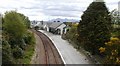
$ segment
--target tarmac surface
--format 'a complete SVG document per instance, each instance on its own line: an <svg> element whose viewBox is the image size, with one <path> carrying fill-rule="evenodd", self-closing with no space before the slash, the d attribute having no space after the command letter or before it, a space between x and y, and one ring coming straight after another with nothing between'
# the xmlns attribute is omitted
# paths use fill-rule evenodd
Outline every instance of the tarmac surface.
<svg viewBox="0 0 120 66"><path fill-rule="evenodd" d="M37 30L43 33L49 37L52 41L56 47L58 51L61 56L64 63L65 64L91 64L87 58L84 54L79 52L70 44L69 43L68 41L62 39L60 35L55 35L46 31L41 30Z"/></svg>

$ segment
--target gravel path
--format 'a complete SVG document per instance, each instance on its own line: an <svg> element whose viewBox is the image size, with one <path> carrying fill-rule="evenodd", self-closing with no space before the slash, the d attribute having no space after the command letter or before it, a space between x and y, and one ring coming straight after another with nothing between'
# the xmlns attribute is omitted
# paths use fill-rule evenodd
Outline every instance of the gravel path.
<svg viewBox="0 0 120 66"><path fill-rule="evenodd" d="M36 40L35 52L33 57L31 61L31 64L45 64L45 52L44 47L42 43L42 41L38 35L34 33Z"/></svg>

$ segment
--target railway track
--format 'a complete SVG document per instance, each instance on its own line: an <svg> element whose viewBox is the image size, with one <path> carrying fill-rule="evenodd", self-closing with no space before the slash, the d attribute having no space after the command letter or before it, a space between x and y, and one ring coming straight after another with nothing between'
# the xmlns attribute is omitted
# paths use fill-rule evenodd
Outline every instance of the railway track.
<svg viewBox="0 0 120 66"><path fill-rule="evenodd" d="M61 66L61 65L64 66L64 64L56 48L50 39L44 34L40 32L33 30L32 31L34 32L40 37L44 46L45 54L45 64L47 64L47 66L49 66L51 64L59 64Z"/></svg>

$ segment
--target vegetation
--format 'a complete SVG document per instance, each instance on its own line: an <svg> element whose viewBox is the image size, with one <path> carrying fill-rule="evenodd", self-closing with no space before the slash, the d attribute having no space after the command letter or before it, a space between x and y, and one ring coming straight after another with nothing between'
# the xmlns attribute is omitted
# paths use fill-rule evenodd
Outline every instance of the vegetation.
<svg viewBox="0 0 120 66"><path fill-rule="evenodd" d="M3 64L25 64L30 62L32 55L34 51L34 46L35 42L34 35L30 32L28 30L30 22L28 18L26 20L26 16L25 16L22 14L18 13L14 11L9 11L11 12L6 12L4 17L3 18L3 35L2 40L3 38L2 43L2 59L5 59L3 60L2 61L3 66L5 65ZM29 59L29 60L25 60L27 59L29 58Z"/></svg>
<svg viewBox="0 0 120 66"><path fill-rule="evenodd" d="M120 64L120 39L115 37L111 37L111 38L109 42L105 42L105 46L106 45L103 49L102 47L100 48L99 49L101 54L105 54L106 55L104 63L105 62L107 64Z"/></svg>
<svg viewBox="0 0 120 66"><path fill-rule="evenodd" d="M104 2L92 2L85 12L84 13L81 18L81 22L80 20L78 27L78 31L79 37L78 35L79 43L82 44L85 49L86 50L92 53L93 54L99 54L99 52L98 48L101 48L99 47L104 46L104 43L108 41L109 41L109 39L111 36L111 18L107 9Z"/></svg>
<svg viewBox="0 0 120 66"><path fill-rule="evenodd" d="M37 30L39 29L39 26L36 26L34 27L36 31Z"/></svg>
<svg viewBox="0 0 120 66"><path fill-rule="evenodd" d="M71 27L67 33L66 32L65 39L68 39L70 42L71 40L75 43L77 43L77 36L78 36L77 32L77 28L78 24L71 24L70 23ZM69 23L68 24L69 26Z"/></svg>
<svg viewBox="0 0 120 66"><path fill-rule="evenodd" d="M80 46L81 47L90 52L96 57L94 58L103 58L99 60L101 63L110 64L120 64L120 29L118 26L117 28L113 26L112 26L116 20L114 20L117 18L113 18L113 15L111 18L111 14L108 11L106 7L104 2L92 2L85 12L83 14L81 18L81 21L80 21L78 26L76 28L75 24L74 26L70 23L64 23L70 26L71 27L67 33L66 32L65 38L66 38L76 44L78 48L77 48L78 50ZM119 20L120 19L117 19L118 22ZM119 24L117 21L116 23ZM112 18L112 20L110 19Z"/></svg>

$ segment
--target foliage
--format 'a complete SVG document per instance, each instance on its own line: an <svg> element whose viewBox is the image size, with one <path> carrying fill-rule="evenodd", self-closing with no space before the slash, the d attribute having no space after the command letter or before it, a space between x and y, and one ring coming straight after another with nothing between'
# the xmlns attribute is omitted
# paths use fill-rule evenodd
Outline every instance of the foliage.
<svg viewBox="0 0 120 66"><path fill-rule="evenodd" d="M108 11L106 7L104 2L92 2L84 13L81 18L81 21L79 23L77 31L78 29L79 38L78 36L79 42L79 43L84 45L85 50L89 51L93 54L99 54L99 52L98 48L102 46L104 46L104 42L108 41L111 35L110 33L111 31L111 19Z"/></svg>
<svg viewBox="0 0 120 66"><path fill-rule="evenodd" d="M71 27L72 26L72 22L64 22L64 24Z"/></svg>
<svg viewBox="0 0 120 66"><path fill-rule="evenodd" d="M26 22L28 22L24 20L25 16L22 14L21 16L21 14L14 11L9 11L11 12L6 12L4 17L3 19L4 23L3 21L3 25L2 28L3 26L2 40L3 38L2 43L3 41L2 48L2 52L3 50L2 55L2 59L5 59L3 60L2 61L2 65L7 64L16 64L25 63L21 61L24 60L22 59L27 59L25 58L24 57L26 53L27 52L25 51L30 52L32 51L33 52L35 51L33 50L28 50L28 51L27 50L29 45L30 47L31 45L31 47L28 48L34 47L32 49L33 49L34 49L35 39L34 40L34 35L26 30L28 30L28 27L26 27ZM32 54L34 53L30 54L31 56L28 57L31 58ZM22 60L20 60L21 58ZM30 63L30 60L29 61Z"/></svg>
<svg viewBox="0 0 120 66"><path fill-rule="evenodd" d="M18 15L19 14L14 11L9 11L11 12L6 12L4 17L4 21L3 25L4 29L9 35L10 38L13 38L13 36L15 40L19 38L21 39L21 37L22 39L26 31L26 29L24 23L22 22L22 18Z"/></svg>
<svg viewBox="0 0 120 66"><path fill-rule="evenodd" d="M21 17L24 24L25 24L26 28L30 28L30 21L28 17L23 14L19 13L18 13Z"/></svg>
<svg viewBox="0 0 120 66"><path fill-rule="evenodd" d="M22 58L23 54L23 50L19 47L17 46L12 50L14 58L19 59L17 58Z"/></svg>
<svg viewBox="0 0 120 66"><path fill-rule="evenodd" d="M33 34L29 32L28 31L27 36L24 37L25 43L30 45L31 44L35 44L35 39Z"/></svg>
<svg viewBox="0 0 120 66"><path fill-rule="evenodd" d="M114 24L118 25L119 24L120 26L120 21L119 14L119 10L118 12L115 8L114 10L112 10L110 14L112 19L112 24Z"/></svg>
<svg viewBox="0 0 120 66"><path fill-rule="evenodd" d="M39 28L39 26L35 26L35 30L38 30Z"/></svg>
<svg viewBox="0 0 120 66"><path fill-rule="evenodd" d="M107 64L120 64L120 39L115 37L111 37L110 41L109 42L105 42L105 49L107 49L103 52L106 53L106 57L105 62ZM102 51L101 49L100 52Z"/></svg>
<svg viewBox="0 0 120 66"><path fill-rule="evenodd" d="M6 40L3 39L2 42L2 59L5 59L3 60L2 60L2 64L14 64L15 63L13 58L12 55L11 48L9 47L11 47Z"/></svg>
<svg viewBox="0 0 120 66"><path fill-rule="evenodd" d="M120 38L120 28L114 28L113 33L112 31L112 36L115 37L116 37Z"/></svg>
<svg viewBox="0 0 120 66"><path fill-rule="evenodd" d="M30 64L31 58L34 53L34 44L30 44L32 45L28 45L26 51L25 49L24 55L22 61L23 64Z"/></svg>
<svg viewBox="0 0 120 66"><path fill-rule="evenodd" d="M75 43L77 43L77 39L78 35L77 32L77 28L76 24L72 25L71 26L71 27L67 33L66 34L66 39L73 41Z"/></svg>

